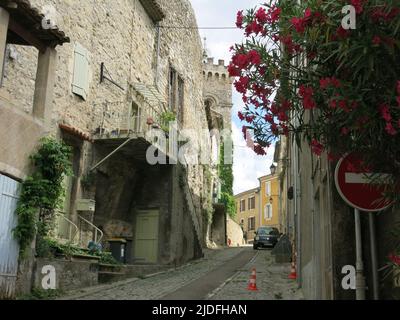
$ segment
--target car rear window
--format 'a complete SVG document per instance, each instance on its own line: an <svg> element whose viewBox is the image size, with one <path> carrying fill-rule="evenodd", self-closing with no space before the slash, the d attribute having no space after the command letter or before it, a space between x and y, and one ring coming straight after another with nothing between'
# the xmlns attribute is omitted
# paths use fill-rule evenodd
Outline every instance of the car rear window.
<svg viewBox="0 0 400 320"><path fill-rule="evenodd" d="M258 230L258 234L261 235L278 235L279 233L277 229L273 228L261 228Z"/></svg>

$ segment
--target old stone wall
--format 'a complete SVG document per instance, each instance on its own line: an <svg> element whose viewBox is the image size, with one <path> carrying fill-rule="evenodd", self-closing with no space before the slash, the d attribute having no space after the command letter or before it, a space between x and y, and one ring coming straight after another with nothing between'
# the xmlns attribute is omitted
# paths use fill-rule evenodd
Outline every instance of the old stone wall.
<svg viewBox="0 0 400 320"><path fill-rule="evenodd" d="M72 261L57 259L59 260L51 259L53 260L43 259L37 259L36 262L34 277L34 288L42 288L42 280L44 276L41 269L45 266L52 266L55 268L56 284L56 288L63 291L68 291L93 286L98 284L98 261Z"/></svg>
<svg viewBox="0 0 400 320"><path fill-rule="evenodd" d="M239 224L233 220L228 216L227 219L227 231L228 245L235 247L244 245L245 243L243 235L243 231Z"/></svg>
<svg viewBox="0 0 400 320"><path fill-rule="evenodd" d="M184 83L183 128L194 130L188 134L196 141L200 141L200 130L207 128L203 99L203 72L201 40L197 31L193 29L197 24L194 13L188 0L158 1L166 16L160 24L159 37L154 23L138 0L90 0L86 1L72 0L32 0L32 5L41 8L47 5L53 6L57 12L56 23L71 38L71 42L57 48L58 54L51 132L56 136L58 131L58 123L64 123L91 135L99 126L105 112L110 115L111 123L115 115L115 128L121 120L117 115L127 110L132 100L137 100L136 93L132 93L131 87L137 83L158 87L159 92L164 101L168 101L168 83L170 67L174 68ZM32 112L32 101L36 69L37 53L36 49L17 46L12 46L13 55L7 57L6 76L3 89L18 108L27 113ZM74 69L74 48L78 44L87 49L89 57L89 87L86 100L72 92L72 84ZM198 218L202 222L202 208L205 195L203 172L199 165L188 166L188 181L196 202ZM126 90L122 90L107 81L100 83L100 68L102 62L114 81ZM167 104L161 105L156 103L150 106L159 112L167 110ZM82 162L88 166L90 161L83 158ZM159 38L159 57L157 58L157 44ZM145 104L140 106L147 110L149 106ZM206 149L211 144L206 140Z"/></svg>

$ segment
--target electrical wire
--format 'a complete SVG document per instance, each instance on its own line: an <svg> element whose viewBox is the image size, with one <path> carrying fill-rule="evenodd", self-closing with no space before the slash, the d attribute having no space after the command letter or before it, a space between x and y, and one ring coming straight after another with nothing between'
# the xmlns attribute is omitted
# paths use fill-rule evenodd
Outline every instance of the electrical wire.
<svg viewBox="0 0 400 320"><path fill-rule="evenodd" d="M185 29L202 30L230 30L239 29L236 27L200 27L196 27L178 26L160 26L162 25L158 26L161 28L168 29Z"/></svg>

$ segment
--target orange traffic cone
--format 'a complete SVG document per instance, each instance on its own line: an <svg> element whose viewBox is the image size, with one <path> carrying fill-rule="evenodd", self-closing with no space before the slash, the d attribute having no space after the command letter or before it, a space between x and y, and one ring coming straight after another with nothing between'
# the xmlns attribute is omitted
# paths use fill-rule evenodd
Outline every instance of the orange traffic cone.
<svg viewBox="0 0 400 320"><path fill-rule="evenodd" d="M296 280L297 278L297 276L295 264L296 263L292 262L291 267L291 272L289 276L288 277L289 279Z"/></svg>
<svg viewBox="0 0 400 320"><path fill-rule="evenodd" d="M247 289L251 291L258 291L258 289L256 283L256 270L257 269L253 268L249 283L248 287Z"/></svg>

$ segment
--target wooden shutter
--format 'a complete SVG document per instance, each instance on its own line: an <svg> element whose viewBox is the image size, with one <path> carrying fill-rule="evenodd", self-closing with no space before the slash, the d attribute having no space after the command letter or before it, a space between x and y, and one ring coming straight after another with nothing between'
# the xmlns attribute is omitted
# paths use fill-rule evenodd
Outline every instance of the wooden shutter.
<svg viewBox="0 0 400 320"><path fill-rule="evenodd" d="M72 87L72 92L80 96L86 101L89 90L89 55L88 50L78 43L76 43L74 51L74 69Z"/></svg>

